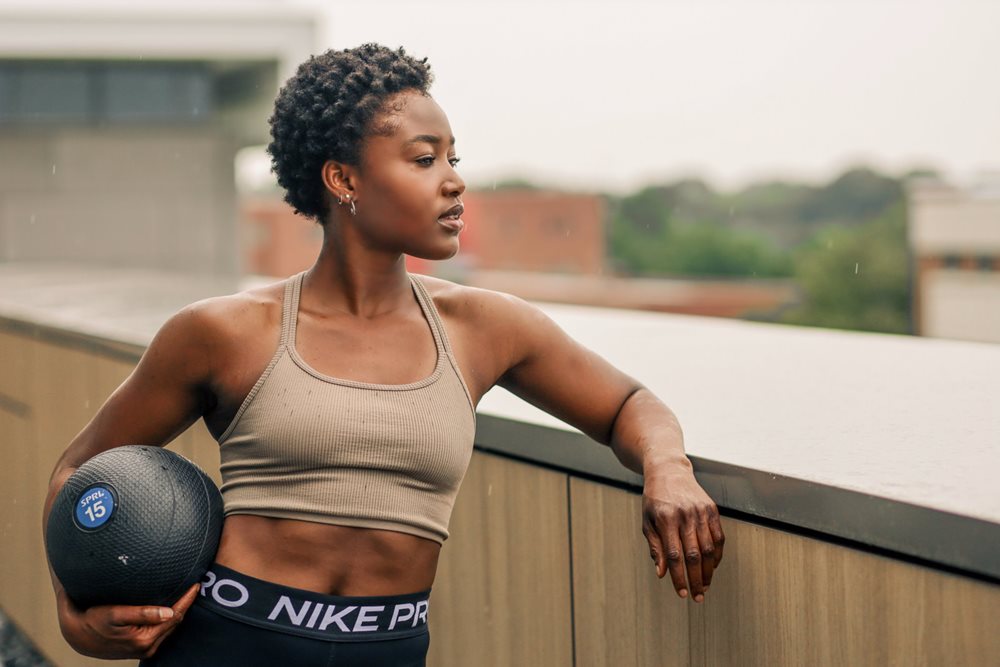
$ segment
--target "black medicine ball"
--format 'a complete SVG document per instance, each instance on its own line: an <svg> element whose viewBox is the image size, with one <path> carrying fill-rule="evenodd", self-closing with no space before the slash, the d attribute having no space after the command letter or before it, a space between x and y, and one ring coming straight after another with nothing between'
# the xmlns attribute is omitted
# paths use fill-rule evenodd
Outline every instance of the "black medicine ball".
<svg viewBox="0 0 1000 667"><path fill-rule="evenodd" d="M223 521L223 498L214 483L199 467L176 453L157 447L121 446L92 457L70 476L53 503L46 530L46 548L51 566L71 599L82 608L102 604L145 605L172 605L193 583L198 582L212 563L218 547Z"/></svg>

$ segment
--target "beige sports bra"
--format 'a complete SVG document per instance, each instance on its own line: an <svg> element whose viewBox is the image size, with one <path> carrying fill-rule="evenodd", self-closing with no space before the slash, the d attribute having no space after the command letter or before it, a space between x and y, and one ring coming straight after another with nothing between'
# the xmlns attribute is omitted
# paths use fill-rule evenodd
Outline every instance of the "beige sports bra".
<svg viewBox="0 0 1000 667"><path fill-rule="evenodd" d="M248 514L350 526L394 530L441 542L448 538L448 526L453 504L471 457L475 430L475 409L431 297L419 280L411 276L412 288L435 341L438 359L431 375L419 381L401 385L372 384L326 376L307 365L295 350L298 303L304 273L292 277L285 284L280 343L273 357L219 440L225 514Z"/></svg>

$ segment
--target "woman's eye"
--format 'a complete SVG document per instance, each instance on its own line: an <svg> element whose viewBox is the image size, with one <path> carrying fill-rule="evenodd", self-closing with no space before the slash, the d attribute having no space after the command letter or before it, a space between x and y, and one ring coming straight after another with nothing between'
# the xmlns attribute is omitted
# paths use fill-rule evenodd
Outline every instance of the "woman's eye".
<svg viewBox="0 0 1000 667"><path fill-rule="evenodd" d="M416 159L417 163L423 166L431 166L434 162L436 158L433 156L427 156ZM449 163L454 169L461 160L461 158L456 157L448 158Z"/></svg>

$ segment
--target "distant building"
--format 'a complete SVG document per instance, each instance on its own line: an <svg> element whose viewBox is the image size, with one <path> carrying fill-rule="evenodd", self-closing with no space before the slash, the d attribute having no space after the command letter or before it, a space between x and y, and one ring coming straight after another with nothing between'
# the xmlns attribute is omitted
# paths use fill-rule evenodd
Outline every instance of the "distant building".
<svg viewBox="0 0 1000 667"><path fill-rule="evenodd" d="M244 250L243 262L247 273L265 276L286 277L307 269L315 262L322 244L322 229L316 222L294 213L293 209L278 197L246 196L241 199L239 204Z"/></svg>
<svg viewBox="0 0 1000 667"><path fill-rule="evenodd" d="M464 218L468 225L463 235L463 254L469 268L480 270L497 270L596 275L604 272L606 252L605 220L606 216L604 198L598 195L565 193L547 190L510 189L495 191L487 190L467 193L464 199L466 210Z"/></svg>
<svg viewBox="0 0 1000 667"><path fill-rule="evenodd" d="M40 0L30 7L0 7L0 261L53 261L180 270L234 276L241 271L241 250L238 244L234 158L238 149L268 140L267 118L280 83L315 50L318 20L310 10L251 2L185 4L160 2L55 4Z"/></svg>
<svg viewBox="0 0 1000 667"><path fill-rule="evenodd" d="M916 182L909 189L909 241L915 259L914 298L914 317L916 333L926 336L992 342L1000 342L1000 178L994 177L991 181L974 188L961 188L934 181Z"/></svg>

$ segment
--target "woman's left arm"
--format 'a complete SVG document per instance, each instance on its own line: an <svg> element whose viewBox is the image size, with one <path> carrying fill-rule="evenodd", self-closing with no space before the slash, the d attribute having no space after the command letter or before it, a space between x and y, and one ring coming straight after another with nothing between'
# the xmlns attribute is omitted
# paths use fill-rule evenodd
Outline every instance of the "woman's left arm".
<svg viewBox="0 0 1000 667"><path fill-rule="evenodd" d="M642 525L659 578L669 573L679 596L701 602L723 555L724 536L717 507L696 481L690 461L684 453L682 430L674 413L650 391L592 351L577 343L540 310L521 300L507 296L501 306L493 311L509 366L496 383L577 428L599 442L610 446L624 466L643 475Z"/></svg>
<svg viewBox="0 0 1000 667"><path fill-rule="evenodd" d="M643 509L643 532L647 539L659 578L669 571L674 587L682 598L687 596L689 589L696 603L701 601L723 556L724 535L717 506L695 480L692 465L684 453L681 428L673 412L646 388L639 388L625 401L615 420L610 444L621 462L644 476ZM685 573L690 589L685 583Z"/></svg>

